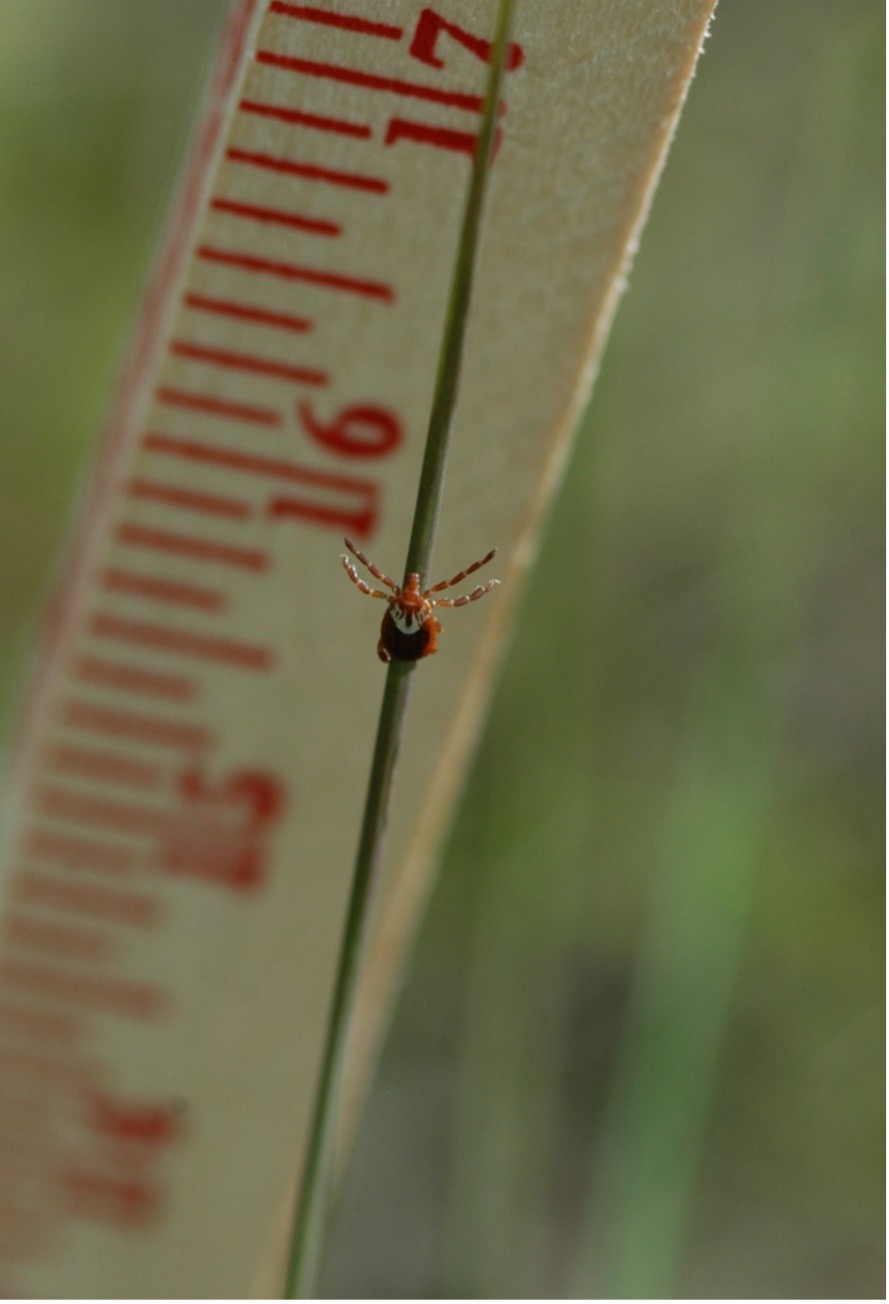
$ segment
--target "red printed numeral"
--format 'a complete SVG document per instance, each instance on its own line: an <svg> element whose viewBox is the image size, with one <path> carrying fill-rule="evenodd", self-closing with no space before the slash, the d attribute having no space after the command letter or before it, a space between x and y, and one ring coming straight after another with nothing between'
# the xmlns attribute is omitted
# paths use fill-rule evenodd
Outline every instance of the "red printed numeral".
<svg viewBox="0 0 889 1304"><path fill-rule="evenodd" d="M179 787L188 815L174 830L165 849L164 866L171 873L213 881L237 891L255 890L263 884L267 866L267 832L280 815L284 802L283 788L274 776L260 771L236 772L217 782L210 782L200 769L192 768L181 774Z"/></svg>
<svg viewBox="0 0 889 1304"><path fill-rule="evenodd" d="M296 410L304 428L317 443L336 454L351 458L379 457L391 453L400 444L402 436L400 423L392 413L381 407L369 404L357 404L342 408L331 420L321 420L314 412L310 403L302 402Z"/></svg>
<svg viewBox="0 0 889 1304"><path fill-rule="evenodd" d="M456 24L446 20L432 9L424 8L420 14L409 50L411 56L433 68L444 68L444 60L435 52L439 35L444 32L482 61L490 62L493 43L483 38L475 36ZM510 43L506 52L504 67L507 72L520 67L524 57L521 47L516 43Z"/></svg>
<svg viewBox="0 0 889 1304"><path fill-rule="evenodd" d="M306 489L299 494L273 498L266 511L272 519L294 519L325 527L363 539L369 538L376 529L379 516L379 487L373 481L305 468L299 472ZM391 454L402 443L402 426L397 417L388 409L369 403L347 405L330 417L320 417L309 402L301 402L295 411L300 425L313 442L338 457L375 459Z"/></svg>
<svg viewBox="0 0 889 1304"><path fill-rule="evenodd" d="M431 8L424 8L420 13L409 48L410 56L435 69L444 68L445 62L438 52L440 35L444 34L461 45L476 58L487 63L491 61L493 46L491 41L473 34L462 27L447 20ZM384 144L391 146L402 140L471 156L475 153L477 138L473 133L395 117L388 123ZM508 45L505 55L504 67L506 71L516 70L524 60L523 50L516 42ZM502 131L498 128L493 139L493 155L495 158L502 139ZM506 111L501 103L499 111Z"/></svg>
<svg viewBox="0 0 889 1304"><path fill-rule="evenodd" d="M276 520L294 519L334 529L340 534L349 533L363 539L369 538L376 528L379 515L379 489L373 482L317 472L306 482L315 489L300 496L277 497L269 502L267 512L269 517ZM323 490L329 491L329 495L320 497Z"/></svg>

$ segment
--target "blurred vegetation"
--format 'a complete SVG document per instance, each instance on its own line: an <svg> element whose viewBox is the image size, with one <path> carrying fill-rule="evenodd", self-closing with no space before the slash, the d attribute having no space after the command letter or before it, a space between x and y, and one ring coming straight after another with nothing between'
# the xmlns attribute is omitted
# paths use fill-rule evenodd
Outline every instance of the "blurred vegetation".
<svg viewBox="0 0 889 1304"><path fill-rule="evenodd" d="M883 1297L883 1278L883 170L883 7L874 0L722 0L566 480L555 509L429 916L419 939L346 1184L325 1287L335 1296L539 1296ZM2 354L0 704L10 704L78 477L85 464L167 201L203 69L225 4L214 0L4 0L0 10L0 235L3 239Z"/></svg>

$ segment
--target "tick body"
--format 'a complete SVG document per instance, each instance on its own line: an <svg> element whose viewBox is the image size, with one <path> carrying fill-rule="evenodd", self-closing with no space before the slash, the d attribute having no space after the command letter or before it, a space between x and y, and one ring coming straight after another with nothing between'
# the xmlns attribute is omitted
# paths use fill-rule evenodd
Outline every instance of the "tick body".
<svg viewBox="0 0 889 1304"><path fill-rule="evenodd" d="M349 539L344 539L346 547L388 591L371 588L360 576L348 557L343 556L343 565L350 578L364 595L385 600L388 606L383 618L376 652L383 662L392 661L415 662L437 651L437 636L442 628L434 613L434 607L458 607L481 598L500 582L496 578L480 585L468 593L452 598L436 598L431 596L451 587L489 562L495 554L494 548L485 556L451 578L424 590L420 590L420 576L416 573L409 574L402 588L377 568Z"/></svg>

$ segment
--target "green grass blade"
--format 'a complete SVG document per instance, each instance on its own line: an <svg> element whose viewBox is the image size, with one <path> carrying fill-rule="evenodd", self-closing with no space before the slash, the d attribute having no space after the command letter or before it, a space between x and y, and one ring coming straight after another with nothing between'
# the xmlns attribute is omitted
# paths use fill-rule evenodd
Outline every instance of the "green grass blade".
<svg viewBox="0 0 889 1304"><path fill-rule="evenodd" d="M317 1276L330 1199L332 1151L337 1119L339 1090L350 1015L365 945L376 872L381 856L388 807L400 739L402 735L414 663L393 662L389 665L377 732L353 880L313 1116L291 1238L285 1292L287 1298L315 1298ZM443 477L458 391L465 337L504 63L515 0L500 0L484 107L456 257L405 571L426 574L443 490Z"/></svg>

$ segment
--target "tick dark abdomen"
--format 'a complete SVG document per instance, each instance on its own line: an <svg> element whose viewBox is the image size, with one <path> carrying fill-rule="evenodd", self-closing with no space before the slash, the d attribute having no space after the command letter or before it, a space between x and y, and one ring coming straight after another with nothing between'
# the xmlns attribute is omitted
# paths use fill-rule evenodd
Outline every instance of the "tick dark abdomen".
<svg viewBox="0 0 889 1304"><path fill-rule="evenodd" d="M381 642L392 660L412 662L421 658L434 649L434 640L435 630L427 624L421 625L415 632L405 633L398 628L388 610L383 618L381 629Z"/></svg>

